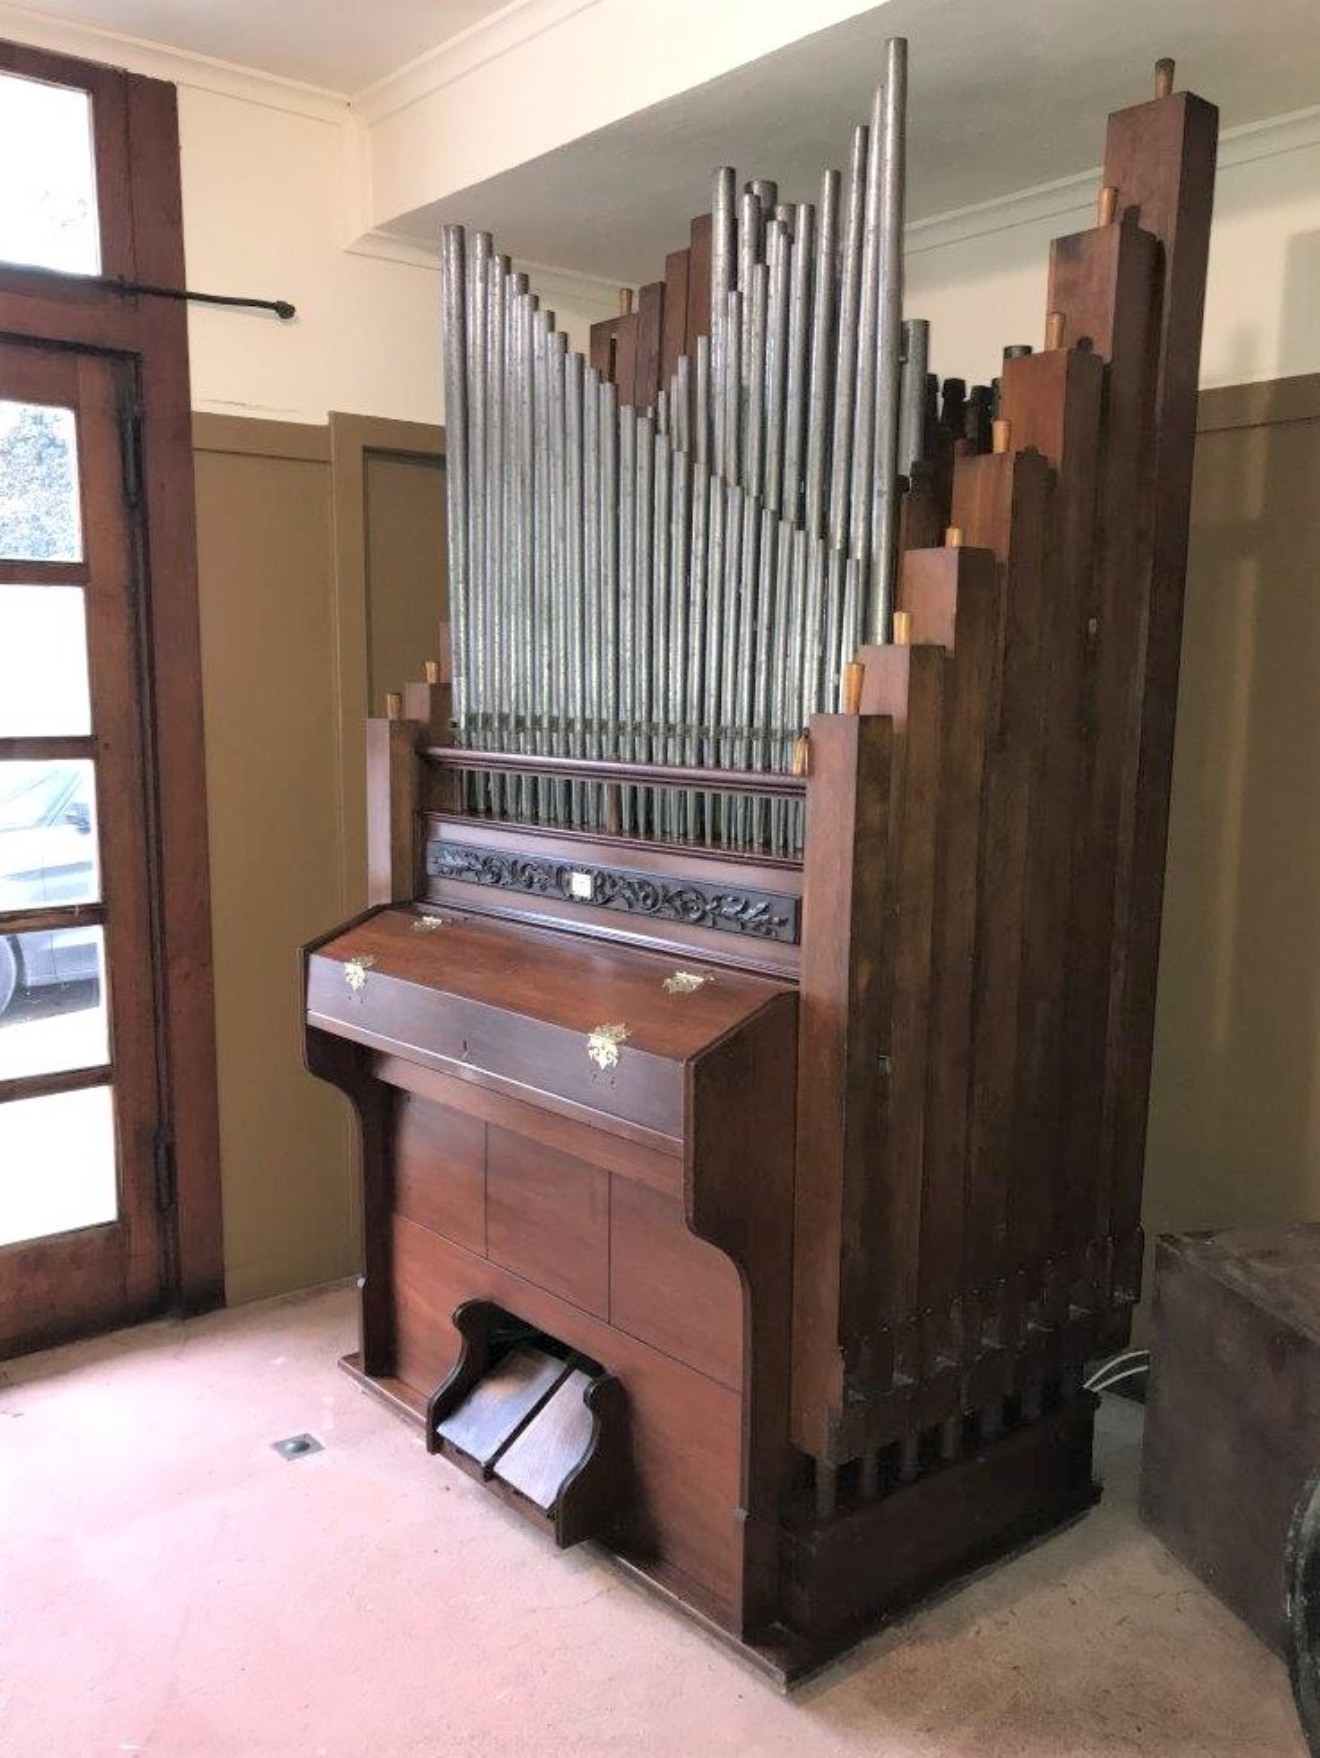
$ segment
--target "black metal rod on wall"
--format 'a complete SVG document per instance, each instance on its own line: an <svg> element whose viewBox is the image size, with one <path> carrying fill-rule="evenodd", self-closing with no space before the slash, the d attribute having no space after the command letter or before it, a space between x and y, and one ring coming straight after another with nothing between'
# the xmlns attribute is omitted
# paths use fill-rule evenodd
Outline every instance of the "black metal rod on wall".
<svg viewBox="0 0 1320 1758"><path fill-rule="evenodd" d="M291 302L254 297L217 294L140 282L113 276L83 276L35 265L0 261L0 276L10 269L24 278L31 276L53 284L82 283L124 295L154 297L215 306L269 311L282 321L289 321L296 316L296 308Z"/></svg>
<svg viewBox="0 0 1320 1758"><path fill-rule="evenodd" d="M121 278L98 277L101 284L127 294L164 298L224 307L245 308L271 311L284 322L296 316L296 306L286 301L251 297L214 294L129 281Z"/></svg>

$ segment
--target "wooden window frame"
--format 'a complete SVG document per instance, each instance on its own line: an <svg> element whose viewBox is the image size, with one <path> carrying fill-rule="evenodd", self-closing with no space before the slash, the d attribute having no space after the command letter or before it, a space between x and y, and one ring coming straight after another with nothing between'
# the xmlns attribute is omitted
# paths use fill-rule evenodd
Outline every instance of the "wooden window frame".
<svg viewBox="0 0 1320 1758"><path fill-rule="evenodd" d="M136 368L141 431L142 524L147 554L148 743L159 810L154 888L159 910L157 945L164 978L167 1122L174 1140L176 1188L173 1260L165 1302L191 1312L224 1303L224 1279L214 1003L187 318L182 302L129 295L100 279L0 263L0 335L128 358ZM92 99L103 276L181 289L185 284L177 99L173 84L9 43L0 43L0 71L87 90Z"/></svg>

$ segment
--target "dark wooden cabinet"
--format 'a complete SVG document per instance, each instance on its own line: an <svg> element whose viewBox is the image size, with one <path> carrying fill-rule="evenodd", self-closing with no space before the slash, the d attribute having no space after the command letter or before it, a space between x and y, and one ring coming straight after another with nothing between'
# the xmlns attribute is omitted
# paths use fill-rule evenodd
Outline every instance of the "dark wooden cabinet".
<svg viewBox="0 0 1320 1758"><path fill-rule="evenodd" d="M699 1604L734 1634L767 1627L775 1618L778 1510L788 1478L787 1412L796 993L781 982L458 914L389 907L308 952L309 1061L353 1097L362 1112L368 1253L362 1352L355 1365L417 1414L462 1365L466 1340L453 1315L519 1322L568 1367L579 1356L595 1370L564 1390L578 1415L591 1379L607 1371L623 1388L583 1447L579 1427L559 1447L564 1478L597 1443L609 1457L593 1520L573 1536L595 1536ZM540 1504L500 1473L533 1483L531 1430L519 1383L511 1389L504 1446L477 1459L481 1475L536 1511ZM496 1367L508 1358L497 1335L477 1342Z"/></svg>
<svg viewBox="0 0 1320 1758"><path fill-rule="evenodd" d="M1143 1518L1181 1559L1276 1652L1284 1646L1284 1559L1290 1519L1310 1476L1320 1465L1320 1226L1166 1235L1158 1244L1155 1272L1155 1345L1146 1429L1141 1496Z"/></svg>

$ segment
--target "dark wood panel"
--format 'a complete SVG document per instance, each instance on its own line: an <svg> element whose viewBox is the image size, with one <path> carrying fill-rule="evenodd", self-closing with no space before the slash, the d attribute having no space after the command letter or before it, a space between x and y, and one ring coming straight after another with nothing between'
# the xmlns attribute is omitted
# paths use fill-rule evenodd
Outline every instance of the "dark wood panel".
<svg viewBox="0 0 1320 1758"><path fill-rule="evenodd" d="M469 1080L464 1081L393 1054L374 1057L374 1071L378 1079L470 1117L499 1126L549 1147L643 1184L671 1198L682 1197L683 1163L679 1152L661 1153L613 1132L600 1129Z"/></svg>
<svg viewBox="0 0 1320 1758"><path fill-rule="evenodd" d="M1142 1516L1181 1560L1274 1650L1283 1648L1283 1559L1290 1518L1320 1452L1320 1227L1310 1226L1165 1237L1157 1248L1155 1276L1156 1337L1142 1467Z"/></svg>
<svg viewBox="0 0 1320 1758"><path fill-rule="evenodd" d="M187 314L184 304L147 299L135 302L131 351L139 354L146 548L155 587L149 598L161 898L159 926L166 979L162 999L170 1046L166 1066L177 1184L173 1270L184 1307L195 1310L219 1303L225 1296L209 847L202 694L198 687L201 659ZM176 87L168 82L128 76L126 112L134 256L129 274L155 285L186 286Z"/></svg>
<svg viewBox="0 0 1320 1758"><path fill-rule="evenodd" d="M418 722L372 717L366 727L367 801L367 897L374 904L411 901L421 890L419 819L420 779L415 753L423 730Z"/></svg>
<svg viewBox="0 0 1320 1758"><path fill-rule="evenodd" d="M305 1035L304 1052L307 1071L337 1087L349 1100L357 1123L361 1171L363 1264L360 1337L361 1370L370 1376L391 1377L399 1372L393 1278L394 1179L389 1157L393 1118L400 1095L372 1077L370 1058L345 1038L312 1028ZM303 949L304 972L310 953Z"/></svg>
<svg viewBox="0 0 1320 1758"><path fill-rule="evenodd" d="M1120 213L1132 209L1161 246L1160 352L1145 482L1151 497L1151 545L1144 591L1139 710L1132 718L1133 744L1124 787L1115 918L1115 980L1108 1021L1104 1139L1112 1167L1114 1232L1121 1236L1138 1227L1144 1160L1175 719L1178 689L1203 313L1216 162L1218 111L1196 95L1184 92L1118 113L1109 121L1104 180L1117 189Z"/></svg>
<svg viewBox="0 0 1320 1758"><path fill-rule="evenodd" d="M495 1262L602 1318L609 1313L609 1178L599 1168L495 1126L487 1136L487 1253Z"/></svg>
<svg viewBox="0 0 1320 1758"><path fill-rule="evenodd" d="M374 1376L389 1374L399 1380L424 1402L446 1378L460 1353L460 1337L451 1322L453 1312L463 1300L488 1289L482 1277L472 1286L451 1276L446 1282L437 1271L437 1263L460 1248L398 1215L386 1219L385 1230L390 1266L385 1282L385 1296L392 1306L395 1341L392 1361L376 1367L364 1360L364 1369Z"/></svg>
<svg viewBox="0 0 1320 1758"><path fill-rule="evenodd" d="M680 1202L619 1178L612 1183L610 1210L610 1319L613 1324L729 1386L740 1387L742 1379L744 1308L743 1289L734 1264L687 1229Z"/></svg>
<svg viewBox="0 0 1320 1758"><path fill-rule="evenodd" d="M927 1089L923 1153L921 1276L922 1299L948 1328L924 1353L957 1358L960 1342L950 1321L950 1306L963 1289L965 1272L978 1273L964 1258L967 1139L978 883L982 860L981 805L988 735L997 721L1000 672L999 638L1002 615L1002 573L989 550L963 547L909 551L904 558L899 600L911 616L913 641L940 643L952 656L945 696L936 880L936 907L931 955Z"/></svg>
<svg viewBox="0 0 1320 1758"><path fill-rule="evenodd" d="M713 1596L712 1611L727 1624L736 1625L744 1543L740 1398L736 1394L520 1278L400 1219L393 1226L399 1334L399 1377L427 1396L446 1377L458 1355L459 1337L449 1320L454 1309L466 1298L486 1298L566 1342L619 1376L628 1391L628 1425L638 1496L612 1539L623 1554L667 1560Z"/></svg>
<svg viewBox="0 0 1320 1758"><path fill-rule="evenodd" d="M891 997L887 1040L882 1047L889 1062L878 1083L880 1134L878 1158L874 1168L876 1228L869 1256L871 1277L863 1298L865 1308L895 1330L895 1348L904 1346L897 1328L914 1324L918 1307L923 1189L923 1136L929 1044L927 1012L938 830L947 655L942 646L892 646L863 648L862 712L887 715L893 728L893 759L890 784L890 831L886 862L885 933Z"/></svg>
<svg viewBox="0 0 1320 1758"><path fill-rule="evenodd" d="M1112 1223L1111 1183L1104 1153L1105 1036L1111 982L1120 817L1130 715L1128 708L1140 638L1140 594L1133 589L1150 536L1149 504L1142 488L1151 417L1154 357L1158 342L1158 246L1153 236L1131 224L1113 224L1057 243L1052 261L1051 298L1059 301L1075 334L1090 337L1107 368L1088 619L1096 621L1083 675L1083 722L1070 935L1064 1006L1063 1085L1068 1098L1062 1120L1063 1182L1092 1205L1091 1234L1106 1236Z"/></svg>
<svg viewBox="0 0 1320 1758"><path fill-rule="evenodd" d="M666 389L686 348L689 266L689 250L681 250L667 255L664 287L663 332L661 360L661 386Z"/></svg>
<svg viewBox="0 0 1320 1758"><path fill-rule="evenodd" d="M638 297L634 400L639 412L653 408L656 395L661 386L661 371L664 323L665 283L661 281L641 286Z"/></svg>
<svg viewBox="0 0 1320 1758"><path fill-rule="evenodd" d="M634 407L637 372L638 344L638 316L634 311L617 318L614 347L614 378L620 407Z"/></svg>
<svg viewBox="0 0 1320 1758"><path fill-rule="evenodd" d="M485 1124L473 1117L409 1093L400 1095L396 1108L393 1160L395 1186L394 1201L398 1213L479 1253L485 1250Z"/></svg>
<svg viewBox="0 0 1320 1758"><path fill-rule="evenodd" d="M1033 1535L1077 1516L1098 1498L1091 1474L1092 1399L1079 1399L1014 1434L995 1450L959 1462L891 1495L855 1505L836 1521L791 1527L785 1541L785 1608L791 1621L806 1629L859 1633L858 1622L877 1602L896 1607L911 1603L957 1573L1025 1544Z"/></svg>
<svg viewBox="0 0 1320 1758"><path fill-rule="evenodd" d="M1063 1028L1068 962L1063 954L1072 902L1073 855L1083 802L1083 720L1080 704L1088 654L1104 367L1092 350L1058 349L1004 363L1002 406L1012 423L1015 444L1037 448L1055 469L1054 530L1038 687L1042 697L1032 769L1018 1013L1018 1077L1014 1100L1013 1160L1018 1187L1033 1193L1018 1204L1021 1229L1011 1220L1020 1257L1047 1255L1054 1240L1078 1250L1090 1239L1094 1217L1093 1184L1062 1185L1058 1175L1063 1106Z"/></svg>
<svg viewBox="0 0 1320 1758"><path fill-rule="evenodd" d="M1042 692L1044 593L1053 482L1046 460L1034 452L961 458L955 470L954 519L970 543L992 550L1005 561L1003 616L999 638L998 715L988 752L983 796L983 851L978 900L978 957L973 993L973 1065L968 1127L968 1251L980 1266L981 1280L993 1281L1010 1260L1012 1105L1016 1077L1018 1003L1025 904L1032 766L1037 744Z"/></svg>
<svg viewBox="0 0 1320 1758"><path fill-rule="evenodd" d="M109 1066L101 1066L0 1079L0 1104L12 1101L46 1096L109 1084L112 1076Z"/></svg>
<svg viewBox="0 0 1320 1758"><path fill-rule="evenodd" d="M865 1272L864 1256L850 1244L872 1236L874 1175L879 1145L878 1071L885 1044L889 1002L882 959L892 737L890 721L876 716L813 716L811 731L812 763L808 791L798 1077L792 1350L792 1433L796 1444L812 1455L826 1456L831 1443L831 1414L843 1408L846 1376L857 1373L857 1348L842 1348L841 1315L848 1280Z"/></svg>
<svg viewBox="0 0 1320 1758"><path fill-rule="evenodd" d="M580 1368L567 1372L551 1395L501 1455L495 1467L495 1476L546 1513L552 1508L568 1475L582 1463L591 1441L594 1423L583 1397L592 1380Z"/></svg>
<svg viewBox="0 0 1320 1758"><path fill-rule="evenodd" d="M85 584L89 577L89 571L85 563L0 559L0 584L45 585ZM7 398L17 398L19 392L7 386Z"/></svg>
<svg viewBox="0 0 1320 1758"><path fill-rule="evenodd" d="M63 761L95 758L99 744L95 737L56 736L37 737L0 737L0 761L19 759L34 761L50 760Z"/></svg>
<svg viewBox="0 0 1320 1758"><path fill-rule="evenodd" d="M352 947L337 943L345 959L315 954L310 962L308 996L311 1023L335 1030L361 1044L390 1053L405 1049L423 1063L463 1077L471 1074L533 1102L542 1102L565 1114L591 1118L659 1148L682 1137L683 1123L682 1063L623 1039L615 1063L599 1063L592 1054L592 1033L616 1025L641 1038L639 1012L614 1005L620 997L582 987L575 1000L584 1009L599 1003L576 1030L530 1017L516 1006L494 1005L449 992L440 983L441 1002L419 968L405 978L359 965L365 981L351 988L345 971L357 957L372 958L373 937L350 936ZM585 984L591 968L584 963L578 981ZM536 973L530 963L522 974L529 982Z"/></svg>
<svg viewBox="0 0 1320 1758"><path fill-rule="evenodd" d="M457 909L513 927L521 923L536 928L550 928L578 939L635 947L669 957L672 969L707 968L760 974L775 980L792 981L799 967L799 947L790 943L621 912L529 894L489 890L464 883L434 878L427 881L426 901L446 909Z"/></svg>
<svg viewBox="0 0 1320 1758"><path fill-rule="evenodd" d="M339 987L347 994L341 964L364 958L367 981L354 1000L369 1017L373 987L383 990L389 982L479 1006L547 1028L561 1027L580 1038L583 1068L590 1069L585 1036L604 1019L623 1020L630 1031L619 1061L644 1055L675 1064L695 1056L781 992L778 985L732 972L682 997L681 1007L664 985L673 972L673 961L665 956L577 941L542 930L513 931L502 924L447 915L438 930L426 931L413 910L385 910L360 921L319 947L316 957L340 962Z"/></svg>
<svg viewBox="0 0 1320 1758"><path fill-rule="evenodd" d="M600 375L603 380L613 382L615 370L615 350L619 319L615 318L594 323L589 329L589 363Z"/></svg>
<svg viewBox="0 0 1320 1758"><path fill-rule="evenodd" d="M692 220L690 232L685 350L693 360L695 369L696 344L699 338L709 334L711 295L711 260L712 226L711 216L707 214Z"/></svg>
<svg viewBox="0 0 1320 1758"><path fill-rule="evenodd" d="M569 1372L562 1360L539 1349L520 1346L509 1351L477 1384L454 1410L436 1424L436 1434L476 1462L487 1470Z"/></svg>
<svg viewBox="0 0 1320 1758"><path fill-rule="evenodd" d="M102 1226L59 1237L59 1252L51 1253L49 1240L0 1248L0 1334L5 1340L5 1356L36 1350L88 1331L149 1318L159 1303L155 1289L137 1291L131 1300L106 1301L106 1287L120 1288L122 1277L123 1243L117 1226Z"/></svg>
<svg viewBox="0 0 1320 1758"><path fill-rule="evenodd" d="M781 993L739 1032L729 1034L689 1070L691 1132L687 1193L688 1219L693 1231L719 1248L738 1265L747 1294L741 1428L742 1579L739 1603L743 1631L762 1629L775 1617L779 1583L779 1511L792 1468L788 1443L793 1271L793 1197L795 1173L795 1107L798 1010L795 997Z"/></svg>

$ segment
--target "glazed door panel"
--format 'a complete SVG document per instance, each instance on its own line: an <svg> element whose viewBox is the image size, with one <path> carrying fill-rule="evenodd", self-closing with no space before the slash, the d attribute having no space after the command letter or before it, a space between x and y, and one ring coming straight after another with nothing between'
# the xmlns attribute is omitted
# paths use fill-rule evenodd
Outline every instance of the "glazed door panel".
<svg viewBox="0 0 1320 1758"><path fill-rule="evenodd" d="M90 354L11 343L0 345L0 1354L143 1316L157 1306L167 1281L164 1172L152 898L154 804L148 780L139 558L135 530L134 381L128 366Z"/></svg>

